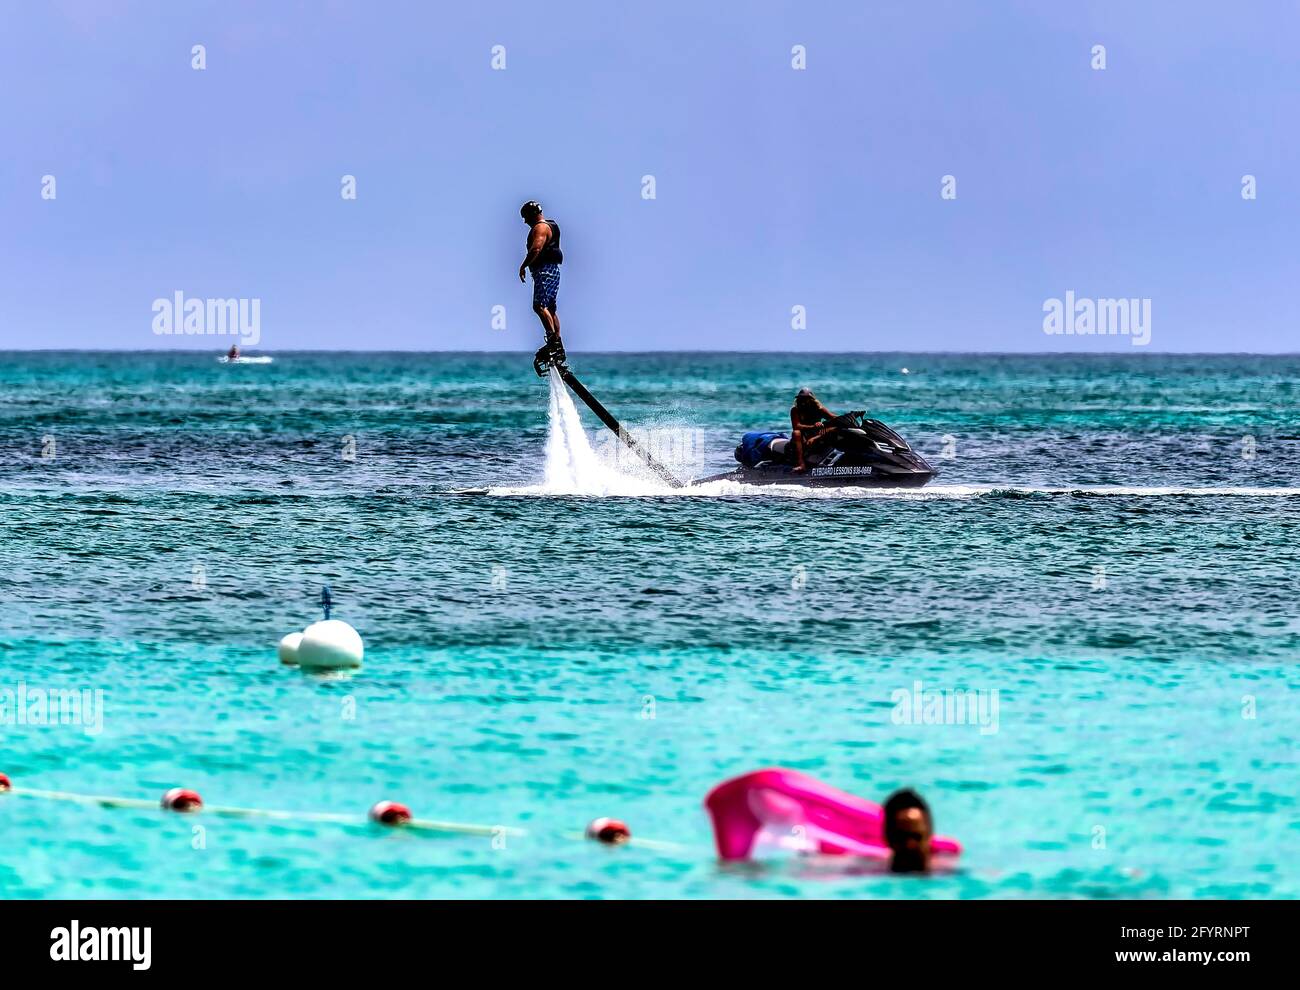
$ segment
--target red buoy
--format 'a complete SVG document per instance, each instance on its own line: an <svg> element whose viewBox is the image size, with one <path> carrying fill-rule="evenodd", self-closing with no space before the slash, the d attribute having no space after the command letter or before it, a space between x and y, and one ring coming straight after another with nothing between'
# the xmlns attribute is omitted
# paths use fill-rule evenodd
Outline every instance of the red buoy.
<svg viewBox="0 0 1300 990"><path fill-rule="evenodd" d="M12 786L10 778L5 774L0 772L0 792L4 792L10 790Z"/></svg>
<svg viewBox="0 0 1300 990"><path fill-rule="evenodd" d="M587 825L586 832L586 837L607 844L615 845L624 843L630 840L631 834L629 827L620 820L609 818L597 818Z"/></svg>
<svg viewBox="0 0 1300 990"><path fill-rule="evenodd" d="M203 803L199 794L193 790L178 787L168 791L163 795L161 804L164 809L183 813L196 812L202 809Z"/></svg>
<svg viewBox="0 0 1300 990"><path fill-rule="evenodd" d="M401 803L385 800L377 803L370 809L369 816L374 821L386 825L400 825L410 822L413 816L409 808Z"/></svg>

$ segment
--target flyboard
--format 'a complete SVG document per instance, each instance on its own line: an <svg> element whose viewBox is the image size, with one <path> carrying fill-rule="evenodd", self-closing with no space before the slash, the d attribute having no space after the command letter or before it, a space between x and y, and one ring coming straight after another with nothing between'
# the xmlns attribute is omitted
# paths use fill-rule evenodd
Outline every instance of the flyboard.
<svg viewBox="0 0 1300 990"><path fill-rule="evenodd" d="M586 388L568 367L563 349L543 347L534 358L534 369L540 377L545 377L549 368L554 367L564 382L592 411L600 420L662 480L673 488L686 488L686 483L677 478L670 470L652 456Z"/></svg>
<svg viewBox="0 0 1300 990"><path fill-rule="evenodd" d="M593 396L567 365L563 349L544 346L535 355L534 368L539 377L546 378L550 369L554 368L566 386L590 408L606 427L612 432L650 468L661 480L674 489L687 488L687 483L676 477L670 470L651 455L623 426L603 404ZM460 496L484 495L490 491L486 488L471 488L447 491L442 494Z"/></svg>

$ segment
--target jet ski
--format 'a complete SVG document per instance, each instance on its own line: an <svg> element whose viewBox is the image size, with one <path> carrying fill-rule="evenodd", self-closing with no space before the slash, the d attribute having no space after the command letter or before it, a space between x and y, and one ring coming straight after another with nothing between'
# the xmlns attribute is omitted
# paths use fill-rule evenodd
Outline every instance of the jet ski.
<svg viewBox="0 0 1300 990"><path fill-rule="evenodd" d="M835 417L827 422L836 430L805 455L806 473L794 473L796 462L793 441L784 433L753 431L744 434L734 453L739 465L735 470L701 479L696 482L733 481L758 485L780 484L825 487L921 487L939 473L900 436L880 421L867 418L862 410Z"/></svg>

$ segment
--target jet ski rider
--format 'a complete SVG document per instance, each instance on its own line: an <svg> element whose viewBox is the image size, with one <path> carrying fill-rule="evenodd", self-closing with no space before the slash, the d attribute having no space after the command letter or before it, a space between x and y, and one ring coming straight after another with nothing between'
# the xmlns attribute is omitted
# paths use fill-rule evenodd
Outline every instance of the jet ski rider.
<svg viewBox="0 0 1300 990"><path fill-rule="evenodd" d="M806 456L817 449L825 438L837 428L828 421L835 419L835 414L822 404L810 389L803 388L797 394L790 412L796 464L792 473L802 474L807 472Z"/></svg>

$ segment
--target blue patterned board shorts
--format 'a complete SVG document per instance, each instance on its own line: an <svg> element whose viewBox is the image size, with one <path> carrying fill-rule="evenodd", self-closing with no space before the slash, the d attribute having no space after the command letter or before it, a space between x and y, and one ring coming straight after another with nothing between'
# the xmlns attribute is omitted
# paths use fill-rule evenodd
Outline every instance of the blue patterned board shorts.
<svg viewBox="0 0 1300 990"><path fill-rule="evenodd" d="M540 265L532 272L533 284L533 306L556 312L557 296L560 281L560 265L553 263Z"/></svg>

